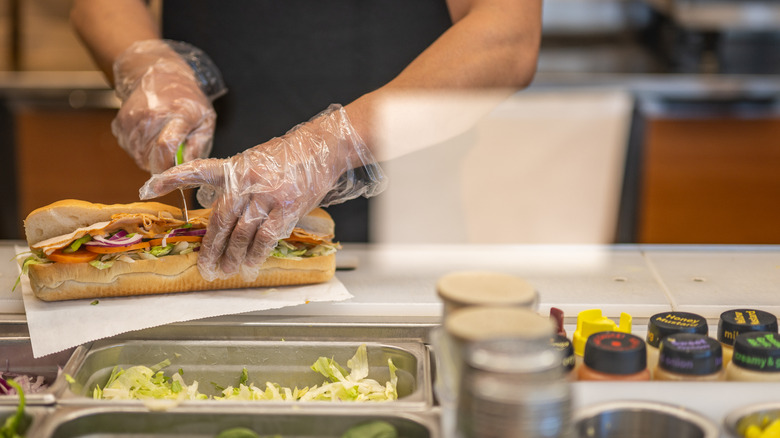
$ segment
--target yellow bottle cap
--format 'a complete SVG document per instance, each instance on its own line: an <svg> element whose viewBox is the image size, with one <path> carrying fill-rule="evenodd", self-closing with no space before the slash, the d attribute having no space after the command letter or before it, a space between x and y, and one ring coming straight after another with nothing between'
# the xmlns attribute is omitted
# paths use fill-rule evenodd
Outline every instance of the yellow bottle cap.
<svg viewBox="0 0 780 438"><path fill-rule="evenodd" d="M631 333L632 316L626 313L621 313L619 323L619 325L608 318L603 316L601 309L590 309L579 312L577 319L577 326L572 339L575 355L583 356L586 342L589 336L595 333L606 331L617 331L627 333Z"/></svg>

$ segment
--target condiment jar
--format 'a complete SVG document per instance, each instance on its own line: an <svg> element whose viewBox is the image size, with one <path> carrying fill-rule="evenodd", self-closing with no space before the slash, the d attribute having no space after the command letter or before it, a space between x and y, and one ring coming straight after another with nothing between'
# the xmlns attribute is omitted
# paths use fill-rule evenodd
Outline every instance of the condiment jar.
<svg viewBox="0 0 780 438"><path fill-rule="evenodd" d="M633 334L613 331L594 333L587 340L584 353L583 364L577 368L577 379L582 380L593 380L597 381L614 380L639 381L650 380L650 373L646 365L646 347L643 339Z"/></svg>
<svg viewBox="0 0 780 438"><path fill-rule="evenodd" d="M732 381L769 381L776 382L780 381L780 335L775 332L749 332L738 335L734 343L733 359L726 368L726 379Z"/></svg>
<svg viewBox="0 0 780 438"><path fill-rule="evenodd" d="M708 324L705 318L697 314L686 312L663 312L653 315L649 320L647 334L645 339L647 346L647 360L648 366L652 375L658 362L659 353L659 349L662 339L669 335L684 333L696 333L704 335L708 335Z"/></svg>
<svg viewBox="0 0 780 438"><path fill-rule="evenodd" d="M576 329L572 338L575 356L575 367L581 366L587 340L591 334L606 331L617 331L626 333L630 333L632 320L631 315L622 312L620 316L619 325L607 317L602 316L602 311L599 309L589 309L578 313Z"/></svg>
<svg viewBox="0 0 780 438"><path fill-rule="evenodd" d="M778 332L778 325L776 316L768 312L752 309L734 309L722 313L719 320L717 334L717 338L721 343L723 347L723 363L725 368L731 360L733 352L733 345L736 338L742 333L759 331Z"/></svg>
<svg viewBox="0 0 780 438"><path fill-rule="evenodd" d="M464 438L520 437L533 438L569 437L571 430L572 406L571 383L564 376L560 351L556 350L549 342L539 339L515 339L484 339L469 345L466 350L457 411L457 436Z"/></svg>
<svg viewBox="0 0 780 438"><path fill-rule="evenodd" d="M718 341L704 334L694 333L682 333L665 336L661 342L657 367L653 376L655 380L678 381L684 380L689 381L711 381L724 380L724 375L722 363L722 347Z"/></svg>
<svg viewBox="0 0 780 438"><path fill-rule="evenodd" d="M437 293L444 305L444 318L453 311L460 308L471 306L511 307L520 307L535 308L538 303L538 293L531 284L519 277L503 273L484 271L460 271L447 274L439 278L436 285Z"/></svg>

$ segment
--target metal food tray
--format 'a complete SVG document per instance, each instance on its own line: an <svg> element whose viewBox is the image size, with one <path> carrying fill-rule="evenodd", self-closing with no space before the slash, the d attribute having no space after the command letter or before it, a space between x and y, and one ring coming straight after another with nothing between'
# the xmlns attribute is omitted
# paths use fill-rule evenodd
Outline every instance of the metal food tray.
<svg viewBox="0 0 780 438"><path fill-rule="evenodd" d="M65 407L59 409L42 423L38 423L29 435L42 438L68 438L100 436L125 437L206 437L213 438L226 429L241 427L250 428L262 437L279 436L286 438L311 438L340 437L349 428L365 422L380 420L391 423L402 438L441 438L437 416L432 413L399 413L393 412L357 413L339 409L321 410L315 413L259 411L248 409L179 409L172 411L155 412L136 407L125 407L121 409L102 407L81 408Z"/></svg>
<svg viewBox="0 0 780 438"><path fill-rule="evenodd" d="M44 376L44 382L49 386L45 390L32 394L26 394L26 404L30 406L43 405L53 405L56 401L54 385L60 369L64 368L75 349L73 348L62 352L36 359L33 355L30 338L23 336L13 337L0 337L0 371L29 375L34 378L38 376ZM19 400L17 395L0 395L0 406L17 405ZM3 333L7 333L1 323L0 328Z"/></svg>
<svg viewBox="0 0 780 438"><path fill-rule="evenodd" d="M398 378L398 400L387 402L348 403L350 409L393 410L423 410L433 406L430 355L427 348L422 342L333 341L325 340L299 341L207 340L124 340L111 339L96 342L78 347L63 372L74 379L68 384L63 376L56 382L54 390L61 405L92 405L96 404L141 405L141 401L113 401L92 399L91 394L96 385L104 385L115 365L125 369L137 365L151 366L167 359L172 363L163 370L167 376L182 370L185 382L199 381L199 392L211 395L219 394L211 381L221 386L236 385L243 369L247 369L250 382L261 388L265 387L265 382L272 382L289 388L321 385L327 378L311 369L311 365L321 356L332 358L347 369L347 362L362 344L366 345L370 370L368 377L383 383L389 379L388 358L393 360ZM323 402L228 401L201 400L180 402L180 407L192 404L216 407L227 404L234 405L306 405L306 409L323 407L332 403Z"/></svg>
<svg viewBox="0 0 780 438"><path fill-rule="evenodd" d="M34 428L42 426L43 422L54 412L54 408L41 406L26 406L24 412L24 419L20 428L18 431L24 437L36 437L36 435L31 432ZM16 414L17 406L0 406L0 424L4 424L7 419Z"/></svg>

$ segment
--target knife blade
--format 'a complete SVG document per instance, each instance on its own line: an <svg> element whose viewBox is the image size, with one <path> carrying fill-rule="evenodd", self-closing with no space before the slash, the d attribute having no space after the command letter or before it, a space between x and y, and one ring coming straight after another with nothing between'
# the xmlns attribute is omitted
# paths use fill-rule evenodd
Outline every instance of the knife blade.
<svg viewBox="0 0 780 438"><path fill-rule="evenodd" d="M186 141L185 139L178 147L175 157L175 165L181 165L184 161L183 157ZM186 223L189 223L188 210L186 201L186 197L181 187L177 190L179 190L182 198L183 208Z"/></svg>

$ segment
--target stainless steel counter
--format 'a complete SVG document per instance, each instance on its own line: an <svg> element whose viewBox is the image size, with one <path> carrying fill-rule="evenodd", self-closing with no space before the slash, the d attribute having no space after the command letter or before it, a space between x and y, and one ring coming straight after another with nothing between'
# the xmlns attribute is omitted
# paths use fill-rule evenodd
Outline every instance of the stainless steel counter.
<svg viewBox="0 0 780 438"><path fill-rule="evenodd" d="M266 342L323 340L430 343L428 335L438 325L441 306L435 292L435 281L445 272L468 269L490 269L523 276L538 289L541 299L540 311L544 313L553 306L563 309L567 317L567 329L571 333L576 312L590 308L601 308L607 316L614 317L623 312L632 313L634 332L643 338L648 317L657 312L673 309L697 312L709 319L712 334L717 326L716 319L723 310L736 307L754 307L780 314L780 304L776 298L780 275L780 246L665 246L629 245L607 246L519 245L379 245L346 244L339 255L337 277L355 297L351 301L315 304L180 323L120 335L114 341L125 344L158 340L210 340ZM574 408L581 409L606 402L633 400L664 403L701 413L720 428L720 437L727 437L722 421L728 413L757 403L776 400L776 392L762 384L723 382L704 383L664 382L643 383L639 382L576 382L573 386ZM10 262L0 265L0 322L3 338L25 339L26 324L19 292L9 292L19 270ZM60 414L92 414L79 399L55 404L56 410L41 414L41 418L58 419ZM424 408L411 409L429 415L427 424L436 431L440 406L427 402ZM19 242L0 241L0 256L10 261ZM118 421L135 408L122 405L121 409L111 411ZM307 407L298 413L309 419L318 412ZM391 414L408 415L408 406ZM273 408L257 410L260 414L272 412Z"/></svg>

